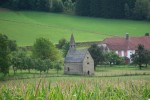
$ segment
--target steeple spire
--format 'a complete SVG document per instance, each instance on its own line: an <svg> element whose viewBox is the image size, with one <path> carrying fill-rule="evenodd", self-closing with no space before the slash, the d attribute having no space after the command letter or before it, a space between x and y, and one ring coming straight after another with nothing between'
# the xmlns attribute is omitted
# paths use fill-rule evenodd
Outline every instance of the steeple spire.
<svg viewBox="0 0 150 100"><path fill-rule="evenodd" d="M70 46L69 50L76 50L76 47L74 37L72 33L70 40Z"/></svg>

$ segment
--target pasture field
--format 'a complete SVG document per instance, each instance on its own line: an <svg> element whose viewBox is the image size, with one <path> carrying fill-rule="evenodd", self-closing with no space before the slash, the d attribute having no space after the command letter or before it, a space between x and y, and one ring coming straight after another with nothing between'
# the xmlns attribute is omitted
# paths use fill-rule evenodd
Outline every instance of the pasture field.
<svg viewBox="0 0 150 100"><path fill-rule="evenodd" d="M32 45L35 41L36 38L43 37L47 38L54 43L58 43L58 40L62 38L67 38L65 39L69 40L71 34L73 33L77 42L94 41L100 41L108 37L115 36L125 36L126 32L130 34L130 36L143 36L146 32L150 32L150 22L142 21L123 20L109 19L96 18L82 17L70 15L61 14L49 13L42 12L22 11L14 11L16 12L10 11L2 11L4 12L0 12L0 33L6 34L7 35L12 39L16 40L19 46L23 46Z"/></svg>

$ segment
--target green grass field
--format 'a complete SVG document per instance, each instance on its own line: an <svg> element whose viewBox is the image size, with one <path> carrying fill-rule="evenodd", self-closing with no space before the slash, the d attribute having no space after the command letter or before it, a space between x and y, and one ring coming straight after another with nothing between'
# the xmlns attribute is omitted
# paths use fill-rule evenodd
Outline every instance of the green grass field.
<svg viewBox="0 0 150 100"><path fill-rule="evenodd" d="M107 37L114 36L124 36L127 31L131 36L143 36L146 32L150 32L150 22L142 21L121 20L109 19L91 18L74 16L62 14L47 13L41 12L19 11L15 12L9 11L5 11L7 12L0 12L0 33L2 33L6 34L12 39L16 40L19 46L34 45L32 44L36 41L34 40L39 37L43 37L47 38L54 43L57 43L59 39L64 38L68 39L69 40L71 34L73 33L77 42L88 41L98 41L102 40Z"/></svg>

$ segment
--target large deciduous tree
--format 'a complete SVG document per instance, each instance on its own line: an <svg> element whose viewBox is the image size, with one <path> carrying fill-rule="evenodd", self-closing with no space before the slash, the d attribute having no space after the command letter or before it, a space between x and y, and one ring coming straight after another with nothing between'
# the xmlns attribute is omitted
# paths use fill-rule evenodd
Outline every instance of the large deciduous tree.
<svg viewBox="0 0 150 100"><path fill-rule="evenodd" d="M77 15L84 16L89 16L90 14L90 0L77 0L76 3L76 10L75 11Z"/></svg>
<svg viewBox="0 0 150 100"><path fill-rule="evenodd" d="M139 44L138 47L138 48L135 53L136 54L134 54L131 56L133 63L138 64L140 69L142 69L142 64L146 64L147 67L147 65L150 61L150 51L146 50L145 51L144 45Z"/></svg>
<svg viewBox="0 0 150 100"><path fill-rule="evenodd" d="M37 39L36 40L36 41L33 46L33 57L35 58L39 58L43 60L47 59L51 59L49 60L54 61L59 60L60 54L59 56L59 52L55 47L48 39L43 38L39 38Z"/></svg>
<svg viewBox="0 0 150 100"><path fill-rule="evenodd" d="M99 63L104 61L104 58L103 49L96 44L92 44L94 45L90 45L92 46L88 49L94 61L94 68L96 68L96 67Z"/></svg>
<svg viewBox="0 0 150 100"><path fill-rule="evenodd" d="M63 39L60 39L58 44L57 47L58 48L62 50L63 52L63 56L65 57L66 56L69 49L69 43L66 39L62 38Z"/></svg>
<svg viewBox="0 0 150 100"><path fill-rule="evenodd" d="M4 73L4 75L8 74L9 73L10 59L10 55L11 51L17 50L16 49L17 46L14 41L8 39L8 37L6 35L0 34L0 72Z"/></svg>

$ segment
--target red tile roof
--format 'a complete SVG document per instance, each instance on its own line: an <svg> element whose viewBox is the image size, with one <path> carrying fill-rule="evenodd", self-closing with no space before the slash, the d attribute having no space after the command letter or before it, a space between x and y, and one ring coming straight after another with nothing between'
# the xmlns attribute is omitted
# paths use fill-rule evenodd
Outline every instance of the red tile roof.
<svg viewBox="0 0 150 100"><path fill-rule="evenodd" d="M150 50L150 36L145 36L141 37L129 37L128 41L126 38L122 37L117 37L107 38L101 43L107 44L111 51L112 50L136 50L138 45L139 44L143 44L145 49Z"/></svg>

